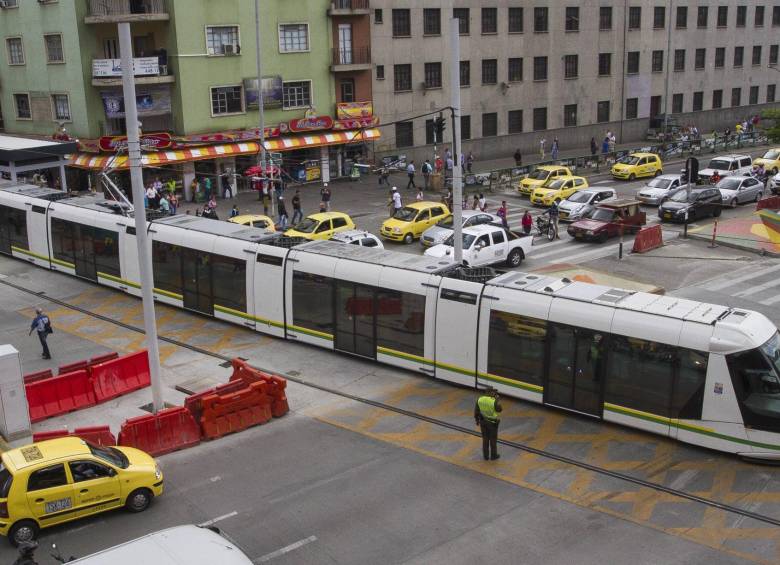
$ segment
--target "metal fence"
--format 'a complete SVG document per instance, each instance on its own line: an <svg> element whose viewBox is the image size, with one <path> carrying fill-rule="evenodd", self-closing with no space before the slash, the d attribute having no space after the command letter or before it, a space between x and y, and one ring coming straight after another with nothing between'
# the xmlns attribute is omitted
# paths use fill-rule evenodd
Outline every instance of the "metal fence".
<svg viewBox="0 0 780 565"><path fill-rule="evenodd" d="M164 0L88 0L89 16L115 16L135 14L162 14L167 13Z"/></svg>

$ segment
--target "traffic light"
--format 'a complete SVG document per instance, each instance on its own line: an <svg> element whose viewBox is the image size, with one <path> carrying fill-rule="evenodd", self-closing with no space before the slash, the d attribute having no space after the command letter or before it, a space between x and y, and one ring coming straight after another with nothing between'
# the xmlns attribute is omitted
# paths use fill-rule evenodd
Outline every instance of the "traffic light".
<svg viewBox="0 0 780 565"><path fill-rule="evenodd" d="M437 139L443 140L443 135L446 129L446 119L440 116L434 119L434 126L436 129L437 135Z"/></svg>

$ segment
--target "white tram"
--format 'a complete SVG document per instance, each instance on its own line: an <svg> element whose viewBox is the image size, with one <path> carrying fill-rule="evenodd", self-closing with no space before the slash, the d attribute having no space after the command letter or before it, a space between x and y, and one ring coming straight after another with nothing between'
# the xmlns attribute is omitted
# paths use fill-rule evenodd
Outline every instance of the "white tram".
<svg viewBox="0 0 780 565"><path fill-rule="evenodd" d="M259 229L184 215L149 222L156 299L265 333L371 359L466 386L493 385L502 393L750 458L780 459L780 338L776 327L760 313L671 297L628 291L528 273L461 270L433 259L321 240L294 246ZM117 212L117 203L92 195L69 198L57 191L23 185L0 191L0 252L132 294L140 295L133 220Z"/></svg>

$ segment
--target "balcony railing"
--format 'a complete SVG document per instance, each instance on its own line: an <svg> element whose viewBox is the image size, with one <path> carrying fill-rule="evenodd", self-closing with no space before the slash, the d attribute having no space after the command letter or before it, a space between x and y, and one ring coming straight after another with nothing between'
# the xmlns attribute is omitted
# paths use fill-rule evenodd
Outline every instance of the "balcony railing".
<svg viewBox="0 0 780 565"><path fill-rule="evenodd" d="M88 17L142 16L147 15L167 15L165 0L88 0L89 13Z"/></svg>
<svg viewBox="0 0 780 565"><path fill-rule="evenodd" d="M363 47L341 48L332 48L332 66L371 65L371 47Z"/></svg>
<svg viewBox="0 0 780 565"><path fill-rule="evenodd" d="M369 0L331 0L330 6L328 13L333 16L346 15L369 15Z"/></svg>

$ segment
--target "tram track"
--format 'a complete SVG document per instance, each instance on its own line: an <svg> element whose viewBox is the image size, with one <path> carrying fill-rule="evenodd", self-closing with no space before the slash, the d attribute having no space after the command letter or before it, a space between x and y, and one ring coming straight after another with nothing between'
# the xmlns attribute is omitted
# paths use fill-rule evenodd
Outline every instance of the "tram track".
<svg viewBox="0 0 780 565"><path fill-rule="evenodd" d="M780 519L761 514L684 491L622 473L522 443L499 438L498 444L553 461L666 494L770 525L780 526ZM385 403L359 396L298 377L282 374L284 378L291 382L349 400L454 431L466 435L481 437L479 431ZM35 291L1 278L0 284L21 292L38 297L54 304L137 333L144 334L144 329L121 321L51 296L42 291ZM230 362L232 357L211 351L173 338L158 334L158 340L225 362ZM279 372L261 367L255 367L260 370L273 373Z"/></svg>

